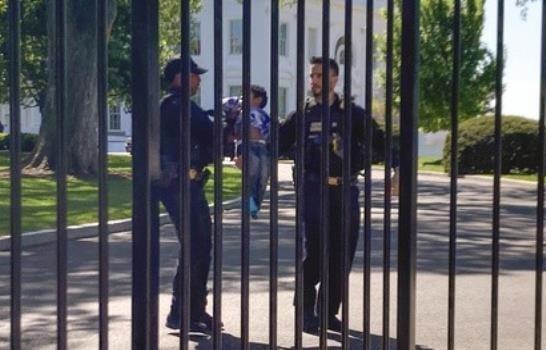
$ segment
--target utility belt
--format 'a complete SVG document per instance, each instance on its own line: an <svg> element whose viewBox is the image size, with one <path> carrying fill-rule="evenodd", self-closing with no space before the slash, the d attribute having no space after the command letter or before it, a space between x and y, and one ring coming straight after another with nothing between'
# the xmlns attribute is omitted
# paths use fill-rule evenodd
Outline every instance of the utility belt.
<svg viewBox="0 0 546 350"><path fill-rule="evenodd" d="M333 186L334 187L343 185L343 177L327 177L327 182L329 186ZM305 175L305 180L311 181L314 182L320 182L321 178L320 174L312 173L310 173ZM350 178L350 185L357 185L358 182L357 175L352 175Z"/></svg>
<svg viewBox="0 0 546 350"><path fill-rule="evenodd" d="M166 188L174 181L178 179L178 169L172 164L168 164L170 165L162 169L160 179L158 179L157 184L160 187ZM201 169L192 168L188 170L188 179L193 182L201 184L204 186L209 178L211 173L209 169L199 170Z"/></svg>
<svg viewBox="0 0 546 350"><path fill-rule="evenodd" d="M211 173L211 172L208 168L204 168L203 170L192 168L188 171L188 178L192 181L202 184L202 186L204 186L210 177Z"/></svg>
<svg viewBox="0 0 546 350"><path fill-rule="evenodd" d="M188 172L188 178L193 181L200 181L203 177L203 171L197 169L191 168Z"/></svg>

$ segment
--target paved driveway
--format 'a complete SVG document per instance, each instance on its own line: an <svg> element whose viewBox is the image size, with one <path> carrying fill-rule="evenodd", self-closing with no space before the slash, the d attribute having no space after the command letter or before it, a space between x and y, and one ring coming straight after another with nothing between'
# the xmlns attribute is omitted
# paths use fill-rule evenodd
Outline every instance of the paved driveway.
<svg viewBox="0 0 546 350"><path fill-rule="evenodd" d="M474 178L460 179L459 210L459 233L457 265L456 349L489 349L491 234L491 181ZM500 295L499 318L499 349L531 349L533 344L534 306L534 241L536 222L536 190L533 186L504 183L503 187ZM446 349L449 179L443 176L423 175L419 179L419 222L417 296L417 341L421 349ZM54 244L25 249L23 256L23 341L24 349L55 349L55 273ZM97 265L97 240L93 238L69 242L69 323L69 349L98 349L97 324ZM279 347L290 348L293 344L294 238L294 200L288 165L281 165L279 268ZM130 349L131 275L131 247L130 232L111 234L110 255L110 341L111 349ZM258 220L252 220L251 245L251 340L253 349L266 349L268 341L268 212L266 207ZM240 210L225 212L223 292L224 349L239 349L240 272ZM380 171L376 171L377 178L374 183L373 208L371 315L372 349L379 349L382 341L382 201ZM177 349L178 337L162 327L170 302L170 282L177 256L177 246L172 225L165 225L161 232L160 349ZM362 240L361 238L350 282L351 294L351 347L362 347ZM0 348L6 348L9 337L9 254L0 251ZM392 233L394 271L391 275L391 347L395 346L396 328L396 234ZM210 339L194 339L191 346L196 349L209 349L212 343ZM304 335L305 347L310 349L318 347L318 336ZM339 336L332 332L330 339L331 348L340 348Z"/></svg>

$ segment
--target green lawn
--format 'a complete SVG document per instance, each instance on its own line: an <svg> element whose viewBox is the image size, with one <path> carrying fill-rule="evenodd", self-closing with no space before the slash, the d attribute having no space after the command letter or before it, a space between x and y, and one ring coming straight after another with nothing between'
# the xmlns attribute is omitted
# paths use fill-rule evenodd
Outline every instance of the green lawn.
<svg viewBox="0 0 546 350"><path fill-rule="evenodd" d="M444 173L443 161L441 158L426 156L420 156L419 159L419 170L424 171L431 171ZM512 174L506 174L502 175L502 178L519 180L533 182L537 181L537 174L522 174L514 173ZM484 174L484 176L494 176L491 174Z"/></svg>
<svg viewBox="0 0 546 350"><path fill-rule="evenodd" d="M54 228L56 224L56 185L54 176L39 177L31 176L23 176L22 185L23 214L22 227L23 232ZM109 204L109 220L129 218L131 216L132 194L132 183L130 179L131 169L131 158L127 156L109 156L109 176L108 180ZM67 217L69 225L97 222L97 210L98 206L97 179L78 179L70 176L67 182L68 210ZM6 152L0 152L0 235L6 234L9 229L9 178L6 172L9 165ZM232 168L224 168L224 199L228 199L238 197L240 192L240 179L239 170ZM213 195L213 181L209 181L206 187L207 198L212 201Z"/></svg>
<svg viewBox="0 0 546 350"><path fill-rule="evenodd" d="M7 171L9 168L9 155L8 151L0 151L0 171Z"/></svg>
<svg viewBox="0 0 546 350"><path fill-rule="evenodd" d="M418 169L422 171L431 171L444 173L444 168L443 163L441 157L439 160L437 157L427 156L420 156L418 162Z"/></svg>

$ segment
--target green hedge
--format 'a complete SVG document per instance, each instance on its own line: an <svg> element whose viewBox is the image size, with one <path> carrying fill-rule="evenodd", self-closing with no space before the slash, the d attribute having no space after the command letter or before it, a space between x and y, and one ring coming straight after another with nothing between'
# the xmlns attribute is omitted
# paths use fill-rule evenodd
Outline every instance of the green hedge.
<svg viewBox="0 0 546 350"><path fill-rule="evenodd" d="M9 145L8 143L9 141L9 134L4 133L0 133L0 150L7 150Z"/></svg>
<svg viewBox="0 0 546 350"><path fill-rule="evenodd" d="M458 165L460 174L484 174L493 173L495 148L494 131L494 116L482 116L464 121L459 126L458 149ZM524 173L536 172L538 167L537 157L538 147L538 123L533 120L515 116L502 116L502 170L503 175L513 172ZM443 158L446 172L449 172L449 168L451 153L451 135L448 135L445 142Z"/></svg>
<svg viewBox="0 0 546 350"><path fill-rule="evenodd" d="M35 147L38 135L26 133L21 133L21 152L31 152ZM10 139L9 134L4 133L0 133L0 150L9 150Z"/></svg>

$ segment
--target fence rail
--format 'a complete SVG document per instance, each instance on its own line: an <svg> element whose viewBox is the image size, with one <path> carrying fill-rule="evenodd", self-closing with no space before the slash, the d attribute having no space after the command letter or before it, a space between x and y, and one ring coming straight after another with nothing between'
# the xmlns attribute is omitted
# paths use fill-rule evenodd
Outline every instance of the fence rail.
<svg viewBox="0 0 546 350"><path fill-rule="evenodd" d="M159 0L134 0L131 2L131 73L132 73L133 217L132 217L132 344L133 349L158 349L159 321L159 203L152 190L160 176ZM417 275L417 129L419 124L420 0L401 0L400 10L402 39L400 49L394 46L395 0L386 0L386 129L383 209L382 350L390 349L391 234L392 233L391 167L393 163L394 50L400 51L400 195L399 194L397 283L397 349L416 349L416 276ZM9 0L9 54L10 135L10 349L21 349L21 0ZM55 0L55 62L57 241L56 242L57 349L67 349L67 171L66 171L66 126L68 121L67 99L67 0ZM378 12L373 0L366 1L366 18L354 18L353 0L344 1L344 96L352 96L353 27L365 24L365 132L363 242L363 349L371 349L371 302L372 206L372 103L374 86L374 13ZM180 132L182 145L179 160L179 241L182 242L179 258L182 266L179 346L182 349L190 348L191 196L190 1L181 1L180 28L181 96ZM307 150L307 99L305 97L306 0L296 1L296 113L294 185L295 197L294 347L302 350L305 318L304 304L305 200ZM108 87L107 0L97 0L97 82L99 123L99 349L109 349L109 276L107 132ZM212 0L214 33L214 187L213 242L213 349L222 349L222 279L224 270L223 149L222 97L224 84L224 2ZM279 293L279 64L280 1L270 0L270 82L271 95L268 348L278 349L278 293ZM457 240L458 240L458 120L459 120L461 68L464 64L461 30L463 1L453 0L452 44L453 42L450 113L451 114L450 202L447 306L447 349L455 349L456 321ZM504 68L504 0L498 0L495 103L495 166L494 165L491 261L490 349L498 349L501 238L502 89ZM534 349L542 349L543 242L544 241L544 145L546 111L546 5L543 2L535 259ZM321 109L320 193L320 285L329 285L332 276L328 257L332 247L329 245L330 212L338 204L331 201L329 184L332 117L330 105L323 103ZM352 144L348 136L343 139L342 165L342 316L341 342L344 350L350 348L350 257ZM252 248L250 217L250 162L242 162L240 343L242 349L250 349L250 253ZM242 94L243 94L242 159L250 159L253 1L242 1ZM329 0L322 0L321 20L323 62L328 62L331 54L331 3ZM326 287L319 296L319 349L327 349L330 296ZM322 101L329 101L331 65L322 64ZM344 108L342 135L349 135L353 129L353 108Z"/></svg>

